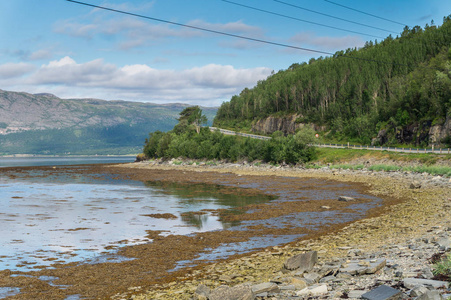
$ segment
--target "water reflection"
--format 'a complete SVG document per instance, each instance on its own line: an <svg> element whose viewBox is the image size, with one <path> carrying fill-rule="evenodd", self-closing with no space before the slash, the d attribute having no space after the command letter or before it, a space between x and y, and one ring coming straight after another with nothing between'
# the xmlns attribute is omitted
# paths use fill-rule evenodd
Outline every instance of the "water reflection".
<svg viewBox="0 0 451 300"><path fill-rule="evenodd" d="M114 251L117 247L148 242L147 231L163 231L167 234L188 234L228 228L234 224L222 223L217 216L217 211L241 206L251 203L262 203L273 198L260 196L233 195L231 190L220 186L171 184L152 182L145 183L128 180L116 180L110 176L77 174L77 168L59 168L55 171L51 169L19 169L15 172L0 173L0 186L2 192L0 196L0 226L9 230L0 231L0 269L27 271L40 266L49 266L55 262L61 263L91 260L95 262L95 258ZM174 218L158 218L151 215L173 215Z"/></svg>

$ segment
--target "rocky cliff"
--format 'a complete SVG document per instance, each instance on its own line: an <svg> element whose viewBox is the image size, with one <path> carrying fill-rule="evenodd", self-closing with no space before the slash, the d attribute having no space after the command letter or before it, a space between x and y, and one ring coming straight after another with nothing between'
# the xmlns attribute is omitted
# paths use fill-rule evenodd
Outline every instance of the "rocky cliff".
<svg viewBox="0 0 451 300"><path fill-rule="evenodd" d="M302 115L296 114L291 115L280 117L275 117L271 116L257 121L252 127L252 132L259 133L270 134L276 131L280 131L286 134L293 134L299 129L305 126L311 126L314 130L319 131L324 131L326 127L322 126L318 126L314 124L299 123L295 121Z"/></svg>
<svg viewBox="0 0 451 300"><path fill-rule="evenodd" d="M435 125L430 128L429 133L429 144L431 145L438 146L444 144L444 142L448 139L449 141L451 134L451 116L449 115L448 115L444 123L440 125Z"/></svg>

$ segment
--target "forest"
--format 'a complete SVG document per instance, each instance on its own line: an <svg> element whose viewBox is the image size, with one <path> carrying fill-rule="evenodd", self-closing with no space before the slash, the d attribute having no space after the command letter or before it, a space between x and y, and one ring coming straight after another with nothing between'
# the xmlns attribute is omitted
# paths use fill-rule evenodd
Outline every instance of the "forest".
<svg viewBox="0 0 451 300"><path fill-rule="evenodd" d="M224 135L217 130L212 132L209 127L202 127L208 121L198 106L185 108L180 114L179 121L172 131L166 132L157 131L149 134L149 138L145 140L145 144L142 155L138 155L137 160L143 160L157 158L180 158L235 161L242 160L253 161L257 160L277 164L283 163L290 164L304 163L313 159L316 154L315 148L308 145L313 142L313 131L309 128L300 131L295 135L285 136L280 132L275 132L270 140L264 140L254 139L233 135Z"/></svg>
<svg viewBox="0 0 451 300"><path fill-rule="evenodd" d="M451 112L451 15L444 18L442 26L427 25L423 28L419 26L411 28L406 27L400 36L394 38L390 35L382 41L369 41L360 49L348 49L336 52L334 56L309 59L308 63L294 63L286 69L274 73L265 80L259 81L254 88L246 89L221 105L214 120L214 126L238 130L250 130L255 122L270 116L278 116L297 115L296 123L321 125L327 130L322 133L330 140L346 140L368 145L382 128L389 133L388 145L406 142L419 145L428 142L419 136L435 124L443 124ZM416 136L411 141L399 140L399 133L409 127L415 128Z"/></svg>

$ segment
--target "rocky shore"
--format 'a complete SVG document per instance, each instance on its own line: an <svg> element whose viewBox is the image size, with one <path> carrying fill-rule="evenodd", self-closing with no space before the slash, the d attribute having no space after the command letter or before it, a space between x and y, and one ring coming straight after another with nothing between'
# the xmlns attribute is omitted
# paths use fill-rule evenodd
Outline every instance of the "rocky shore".
<svg viewBox="0 0 451 300"><path fill-rule="evenodd" d="M113 299L313 299L444 299L451 298L449 283L442 278L436 278L432 273L433 261L451 250L451 191L449 178L408 172L372 172L364 169L359 171L343 170L332 170L326 167L319 169L305 169L297 167L278 167L262 164L234 164L218 163L214 165L203 162L180 162L173 160L168 162L154 161L123 165L119 168L155 169L206 172L234 173L240 175L308 177L365 184L368 193L381 197L393 197L401 200L397 203L386 207L377 215L351 224L332 234L326 234L314 239L298 241L281 247L272 247L247 256L208 265L190 272L169 283L150 286L129 287L129 292L116 295Z"/></svg>

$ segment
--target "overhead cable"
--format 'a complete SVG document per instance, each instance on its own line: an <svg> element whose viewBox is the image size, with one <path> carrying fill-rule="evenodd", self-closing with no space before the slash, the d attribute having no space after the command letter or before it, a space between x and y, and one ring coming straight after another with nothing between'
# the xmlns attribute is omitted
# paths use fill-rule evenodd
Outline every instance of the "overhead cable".
<svg viewBox="0 0 451 300"><path fill-rule="evenodd" d="M221 1L239 6L250 9L270 14L290 19L315 25L329 28L333 29L352 33L362 35L378 38L384 39L385 37L378 36L360 32L344 29L333 26L328 25L310 21L306 20L277 13L270 11L265 10L251 6L246 5L239 3L227 0L221 0Z"/></svg>
<svg viewBox="0 0 451 300"><path fill-rule="evenodd" d="M174 22L152 17L142 15L124 11L110 8L73 0L66 0L66 1L86 6L104 10L113 12L132 16L169 24L183 27L202 31L227 36L233 37L256 42L273 45L281 47L288 48L329 55L334 56L334 53L318 50L301 47L280 43L259 39L238 35L215 30ZM351 59L353 59L370 62L374 62L384 64L400 66L412 67L414 65L408 64L403 64L386 61L384 61L373 59L369 59L341 54L336 56Z"/></svg>
<svg viewBox="0 0 451 300"><path fill-rule="evenodd" d="M400 25L409 27L408 25L392 20L382 17L369 13L347 6L341 4L328 0L324 0L324 1L341 7L354 11L370 16L383 20Z"/></svg>
<svg viewBox="0 0 451 300"><path fill-rule="evenodd" d="M282 1L278 0L274 0L272 1L276 2L289 6L306 11L332 18L346 22L374 29L382 31L387 32L398 34L398 32L393 31L381 28L375 26L369 25L339 17L320 12L303 7L289 3Z"/></svg>
<svg viewBox="0 0 451 300"><path fill-rule="evenodd" d="M254 38L224 32L216 30L209 29L201 27L184 24L152 17L142 15L124 11L110 8L73 0L66 0L66 1L86 6L118 13L132 16L169 24L183 27L202 31L212 33L238 38L251 41L273 45L282 47L311 52L328 55L333 55L333 53L329 52L312 49L301 47L280 43Z"/></svg>

